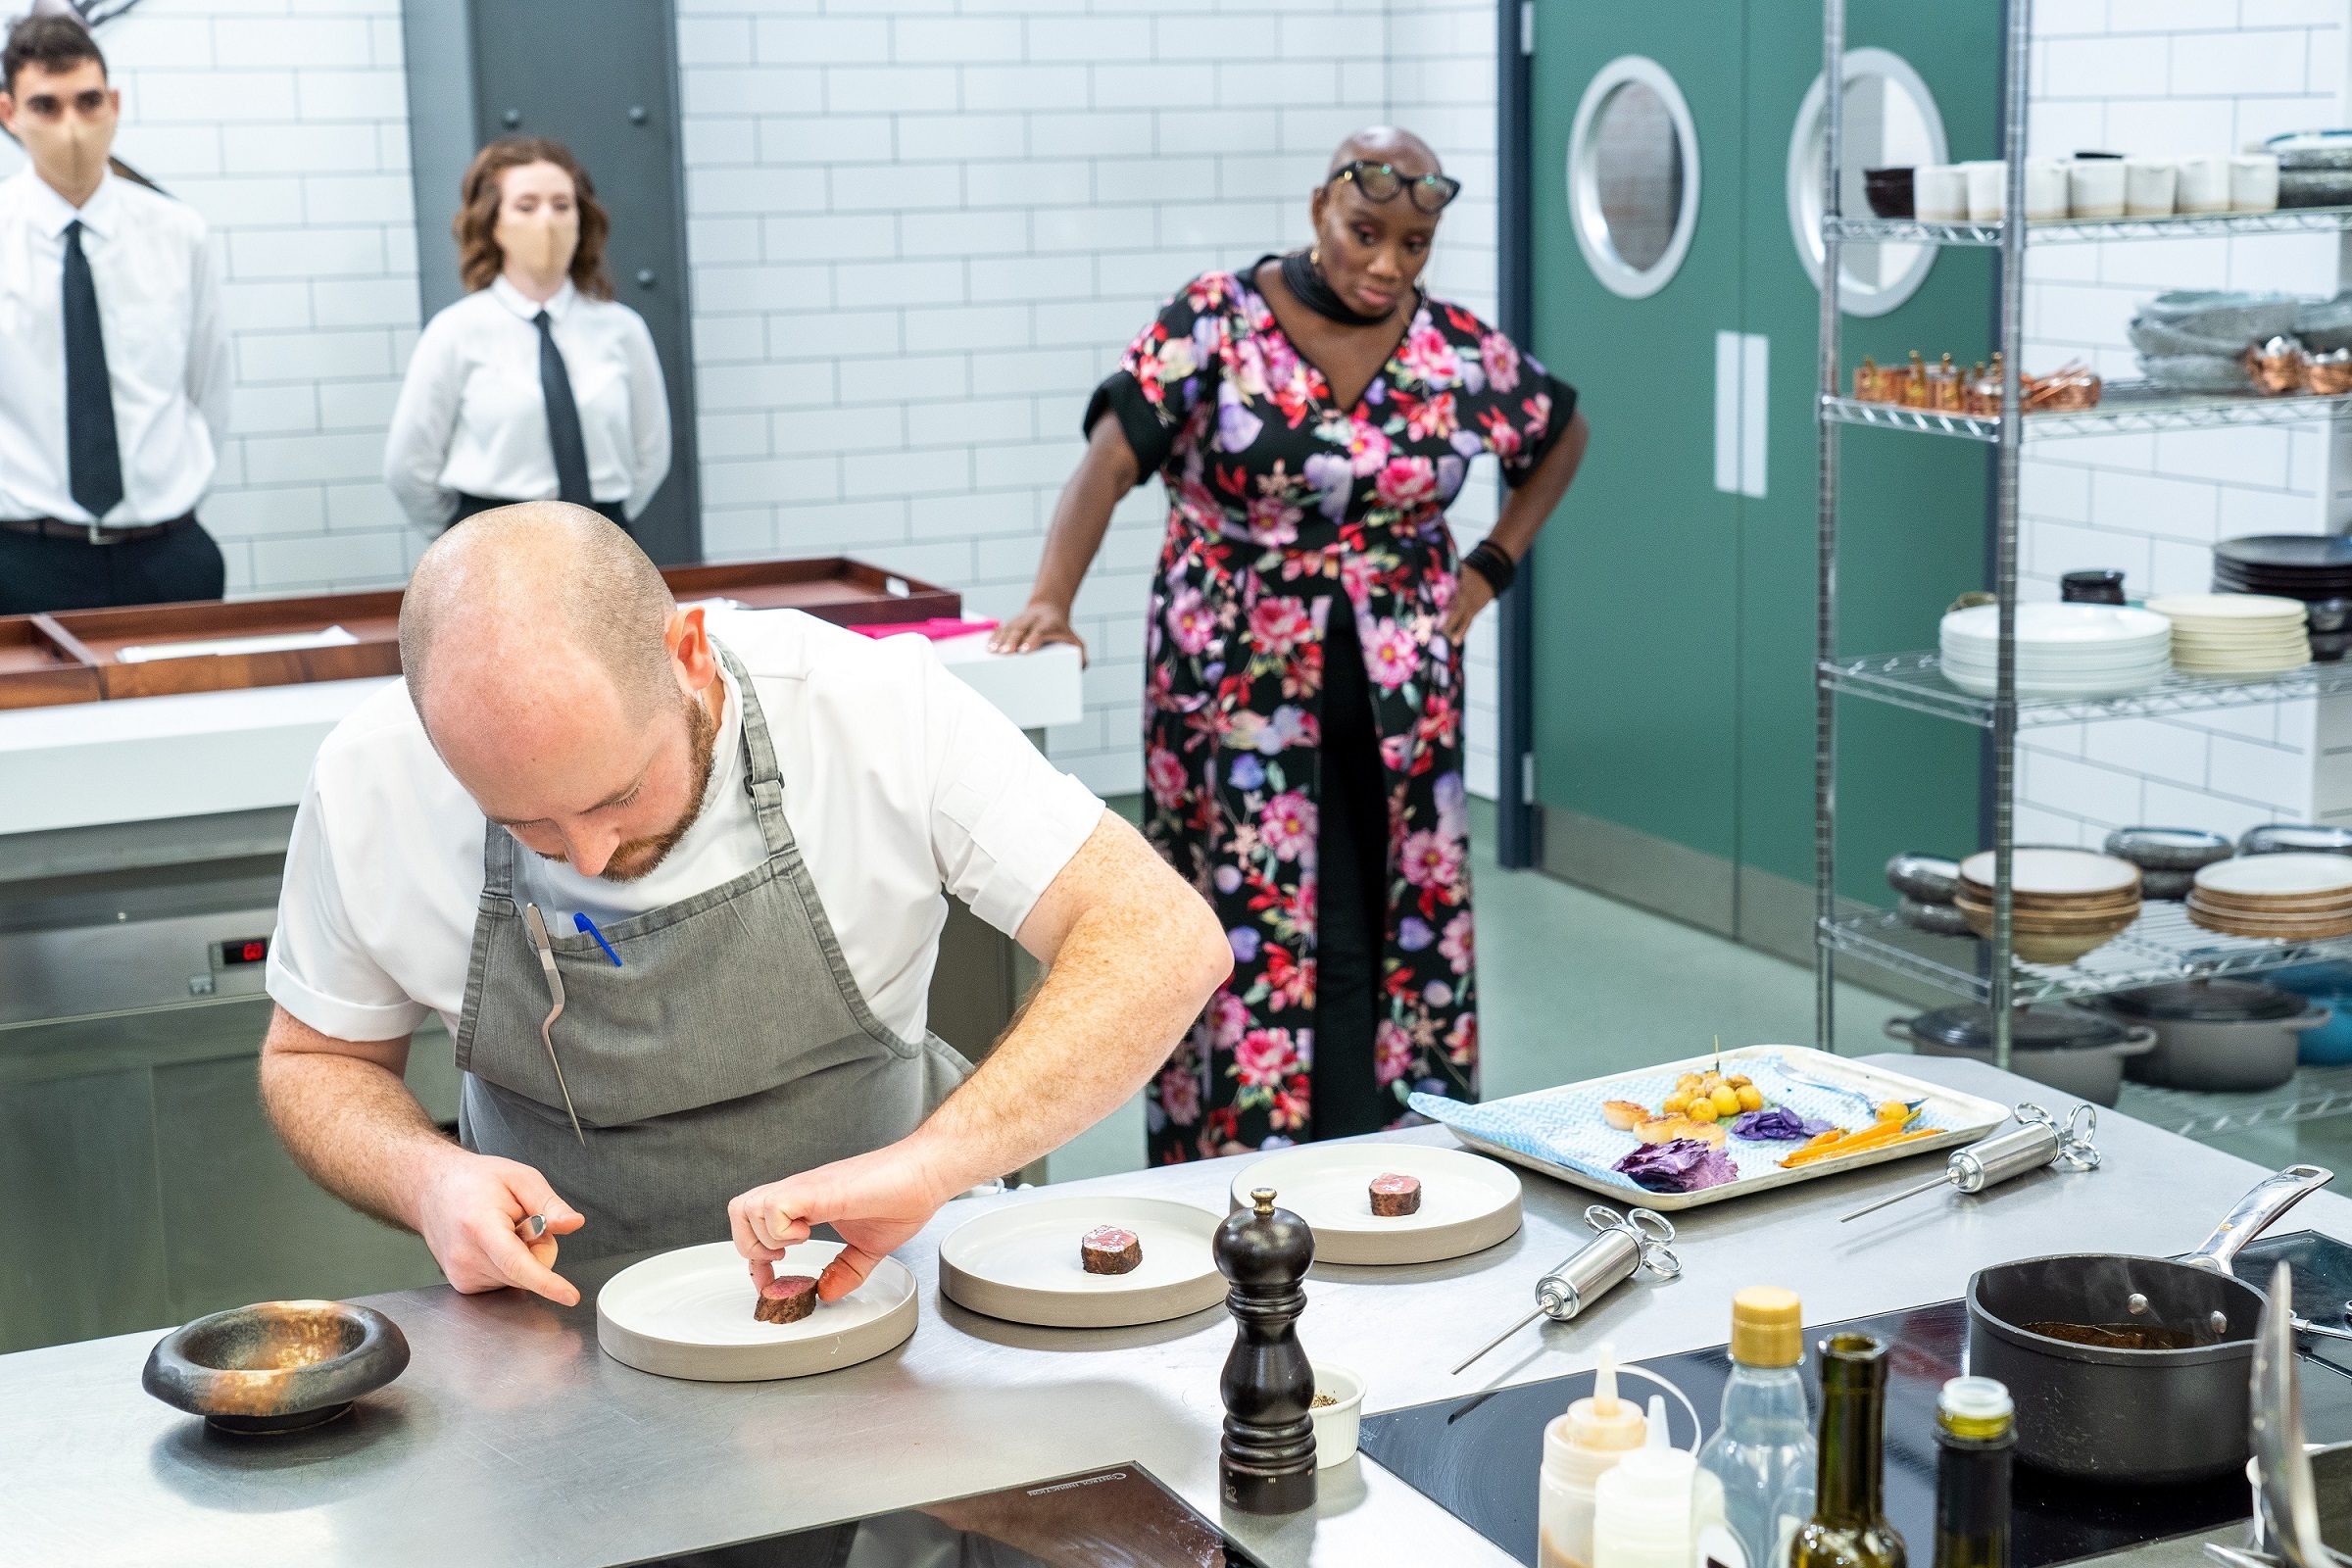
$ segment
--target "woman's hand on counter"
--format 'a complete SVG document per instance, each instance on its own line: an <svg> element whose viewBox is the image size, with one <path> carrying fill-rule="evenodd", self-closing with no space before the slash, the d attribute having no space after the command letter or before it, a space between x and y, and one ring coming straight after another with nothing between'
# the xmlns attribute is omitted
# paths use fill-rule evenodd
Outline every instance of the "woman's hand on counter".
<svg viewBox="0 0 2352 1568"><path fill-rule="evenodd" d="M1459 571L1455 594L1444 624L1444 634L1449 642L1459 648L1476 616L1495 598L1492 585L1479 571L1466 567Z"/></svg>
<svg viewBox="0 0 2352 1568"><path fill-rule="evenodd" d="M1033 601L992 634L988 649L995 654L1025 654L1054 643L1067 643L1079 649L1083 664L1088 662L1087 645L1072 627L1066 608L1040 601Z"/></svg>
<svg viewBox="0 0 2352 1568"><path fill-rule="evenodd" d="M462 1293L476 1293L513 1286L569 1307L580 1300L578 1290L552 1270L558 1254L558 1237L577 1231L586 1221L560 1199L537 1169L519 1162L452 1149L428 1181L417 1205L417 1229L452 1286ZM548 1220L546 1233L527 1245L517 1234L514 1226L531 1214Z"/></svg>

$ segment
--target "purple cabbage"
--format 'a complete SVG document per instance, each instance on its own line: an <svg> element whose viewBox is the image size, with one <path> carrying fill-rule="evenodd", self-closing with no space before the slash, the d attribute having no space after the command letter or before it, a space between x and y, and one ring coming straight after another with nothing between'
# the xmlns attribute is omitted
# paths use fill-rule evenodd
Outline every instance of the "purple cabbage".
<svg viewBox="0 0 2352 1568"><path fill-rule="evenodd" d="M1731 1135L1744 1140L1797 1142L1807 1141L1831 1129L1834 1124L1828 1121L1807 1119L1786 1106L1778 1106L1774 1108L1740 1113L1731 1124Z"/></svg>
<svg viewBox="0 0 2352 1568"><path fill-rule="evenodd" d="M1728 1155L1696 1139L1679 1139L1660 1144L1643 1146L1617 1162L1614 1168L1647 1191L1661 1193L1688 1193L1736 1181L1739 1171Z"/></svg>

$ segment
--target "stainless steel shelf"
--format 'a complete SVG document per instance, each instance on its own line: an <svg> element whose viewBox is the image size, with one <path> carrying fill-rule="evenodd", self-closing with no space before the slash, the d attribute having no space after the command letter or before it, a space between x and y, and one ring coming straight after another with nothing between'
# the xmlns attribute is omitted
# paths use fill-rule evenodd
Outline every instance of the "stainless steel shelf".
<svg viewBox="0 0 2352 1568"><path fill-rule="evenodd" d="M2129 1082L2122 1087L2117 1109L2135 1118L2190 1138L2205 1138L2322 1119L2352 1112L2352 1066L2300 1068L2289 1082L2273 1090L2249 1093L2197 1092Z"/></svg>
<svg viewBox="0 0 2352 1568"><path fill-rule="evenodd" d="M2171 981L2249 974L2297 963L2352 956L2352 936L2319 942L2288 942L2227 936L2193 925L2180 904L2149 900L2131 928L2070 965L2043 965L2015 960L2012 971L2012 1001L2018 1005L2082 999ZM1863 958L1971 1001L1989 1001L1989 944L1973 937L1942 936L1916 930L1890 911L1875 910L1827 923L1822 932L1826 943L1837 952Z"/></svg>
<svg viewBox="0 0 2352 1568"><path fill-rule="evenodd" d="M2220 235L2336 231L2352 223L2352 207L2284 208L2269 213L2227 213L2107 220L2053 220L2029 221L2025 228L2028 244L2151 239ZM1847 241L1923 243L1949 246L1996 247L2003 242L2003 222L1942 222L1868 218L1825 219L1824 232Z"/></svg>
<svg viewBox="0 0 2352 1568"><path fill-rule="evenodd" d="M2017 723L2023 727L2134 716L2156 716L2327 696L2352 691L2352 661L2311 663L2275 675L2252 677L2186 674L2174 669L2143 690L2120 696L2091 698L2022 698L2017 705ZM1993 722L1995 701L1958 689L1942 673L1937 653L1923 651L1846 659L1817 667L1820 683L1836 691L1990 729Z"/></svg>
<svg viewBox="0 0 2352 1568"><path fill-rule="evenodd" d="M2271 397L2181 393L2138 381L2108 383L2098 406L2090 410L2026 414L2022 422L2027 438L2101 435L2321 421L2352 412L2352 396ZM1838 422L1950 436L1989 443L1999 440L2000 418L1907 408L1841 397L1822 398L1823 416Z"/></svg>

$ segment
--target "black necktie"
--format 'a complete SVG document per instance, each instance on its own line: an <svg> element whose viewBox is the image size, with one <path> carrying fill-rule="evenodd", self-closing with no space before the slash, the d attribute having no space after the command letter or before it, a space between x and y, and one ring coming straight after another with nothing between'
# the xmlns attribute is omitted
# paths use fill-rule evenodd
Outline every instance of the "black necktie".
<svg viewBox="0 0 2352 1568"><path fill-rule="evenodd" d="M65 231L62 294L65 356L67 442L70 494L94 518L103 518L124 496L115 416L99 308L92 274L81 245L82 223L74 220Z"/></svg>
<svg viewBox="0 0 2352 1568"><path fill-rule="evenodd" d="M539 334L540 377L561 500L585 507L593 504L582 430L564 359L552 336L552 320L544 309L533 318Z"/></svg>

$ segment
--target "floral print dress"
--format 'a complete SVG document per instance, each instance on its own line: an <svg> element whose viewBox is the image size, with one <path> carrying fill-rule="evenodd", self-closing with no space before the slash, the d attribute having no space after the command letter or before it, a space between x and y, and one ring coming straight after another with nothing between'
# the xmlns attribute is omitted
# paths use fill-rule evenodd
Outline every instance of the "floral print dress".
<svg viewBox="0 0 2352 1568"><path fill-rule="evenodd" d="M1423 297L1396 349L1353 408L1337 407L1322 372L1292 345L1251 281L1256 271L1200 275L1162 309L1091 402L1084 425L1115 413L1145 471L1159 470L1169 501L1168 530L1151 593L1146 714L1147 836L1220 914L1236 968L1148 1091L1147 1121L1154 1163L1286 1146L1312 1137L1321 708L1325 628L1332 613L1352 615L1369 679L1388 807L1388 885L1371 1070L1396 1122L1412 1089L1475 1098L1478 1054L1464 777L1462 655L1440 630L1456 585L1456 553L1444 515L1480 453L1494 453L1509 484L1524 481L1572 417L1576 394L1466 310Z"/></svg>

